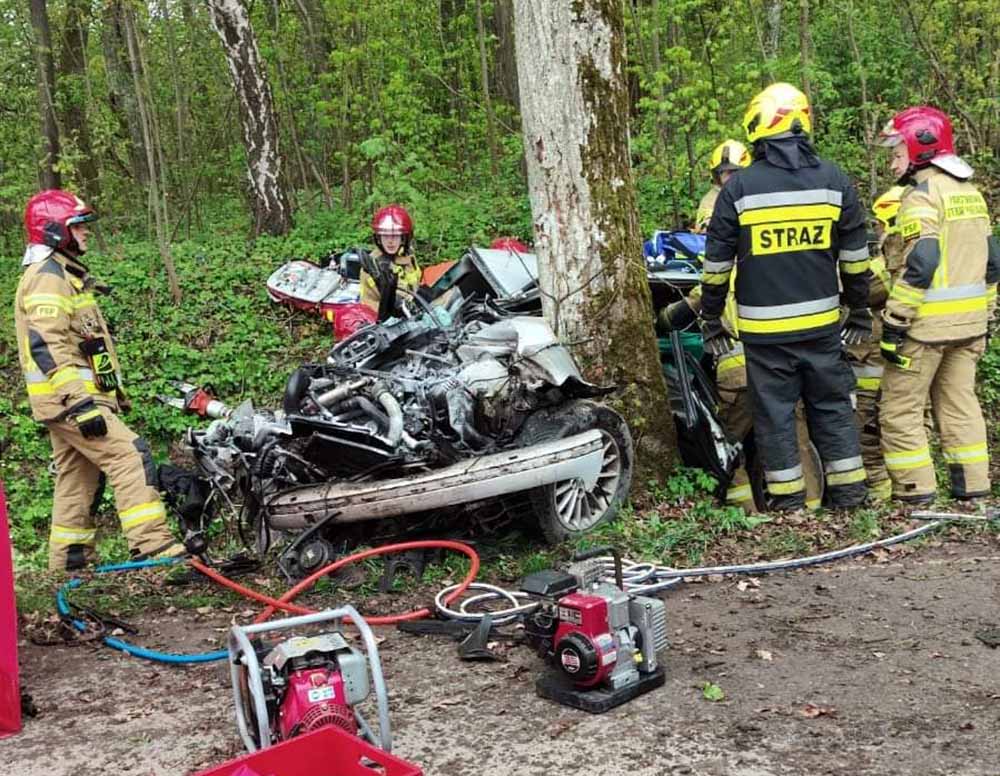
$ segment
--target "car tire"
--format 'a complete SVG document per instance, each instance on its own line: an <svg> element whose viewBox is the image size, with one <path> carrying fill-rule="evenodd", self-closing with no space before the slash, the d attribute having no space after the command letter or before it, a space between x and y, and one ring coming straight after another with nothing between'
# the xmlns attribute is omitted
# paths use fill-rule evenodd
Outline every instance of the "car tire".
<svg viewBox="0 0 1000 776"><path fill-rule="evenodd" d="M604 444L604 457L597 485L585 491L581 482L567 480L533 489L526 493L530 514L547 540L554 544L581 536L599 525L613 521L629 493L634 466L634 447L628 426L619 414L606 406L585 400L579 400L554 410L542 411L530 417L520 435L522 444L529 445L562 438L594 429L601 432Z"/></svg>

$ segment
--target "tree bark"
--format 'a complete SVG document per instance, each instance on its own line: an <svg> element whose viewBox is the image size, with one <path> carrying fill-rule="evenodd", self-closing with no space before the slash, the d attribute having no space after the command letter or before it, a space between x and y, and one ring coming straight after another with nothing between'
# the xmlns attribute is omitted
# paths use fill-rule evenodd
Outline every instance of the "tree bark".
<svg viewBox="0 0 1000 776"><path fill-rule="evenodd" d="M480 58L480 80L487 122L487 140L490 154L491 178L495 181L499 178L499 155L496 134L496 123L490 91L488 60L486 44L486 34L482 8L482 0L476 0L476 16L478 45Z"/></svg>
<svg viewBox="0 0 1000 776"><path fill-rule="evenodd" d="M771 64L777 58L780 44L781 22L783 0L765 0L765 57Z"/></svg>
<svg viewBox="0 0 1000 776"><path fill-rule="evenodd" d="M521 91L523 132L544 315L560 339L571 344L588 377L604 383L616 383L624 388L616 402L630 424L648 464L663 466L675 454L675 438L650 315L650 295L643 261L634 180L630 163L623 7L617 0L514 0L519 81L533 87Z"/></svg>
<svg viewBox="0 0 1000 776"><path fill-rule="evenodd" d="M104 9L102 20L102 42L111 112L117 119L121 137L128 142L130 158L130 170L135 182L144 187L149 179L146 153L128 52L124 27L125 9L121 0L109 0Z"/></svg>
<svg viewBox="0 0 1000 776"><path fill-rule="evenodd" d="M86 89L87 73L86 49L91 11L89 0L68 0L62 38L62 50L59 71L72 88L72 93L68 95L61 119L64 135L73 138L80 155L78 166L80 185L86 199L93 204L100 198L100 187L98 167L92 151L89 126L89 96Z"/></svg>
<svg viewBox="0 0 1000 776"><path fill-rule="evenodd" d="M515 37L513 11L513 0L495 0L494 5L493 21L497 44L495 52L495 83L498 94L520 111L515 43Z"/></svg>
<svg viewBox="0 0 1000 776"><path fill-rule="evenodd" d="M152 107L147 99L148 93L144 89L142 74L142 60L139 39L136 33L132 9L125 8L123 16L123 30L127 47L143 137L149 175L147 191L150 212L152 212L158 246L167 274L172 296L175 304L179 304L182 296L178 278L167 238L168 227L162 180L159 173L162 167L158 168L154 160L155 144L159 141L153 137L154 125L151 116Z"/></svg>
<svg viewBox="0 0 1000 776"><path fill-rule="evenodd" d="M39 174L39 183L43 189L55 189L61 187L61 177L57 167L60 156L60 146L59 129L55 111L55 96L56 82L50 30L46 0L31 0L30 7L31 21L35 39L34 44L36 63L39 112L41 133L41 160Z"/></svg>
<svg viewBox="0 0 1000 776"><path fill-rule="evenodd" d="M249 187L254 218L254 234L286 234L292 224L292 214L282 168L277 121L269 82L247 11L240 0L208 0L212 24L219 36L229 67L231 77L238 100L247 164Z"/></svg>
<svg viewBox="0 0 1000 776"><path fill-rule="evenodd" d="M807 98L811 107L814 133L819 122L818 108L813 99L811 88L810 70L811 66L811 50L812 46L809 25L810 5L808 0L800 0L799 17L799 28L800 68L803 91Z"/></svg>

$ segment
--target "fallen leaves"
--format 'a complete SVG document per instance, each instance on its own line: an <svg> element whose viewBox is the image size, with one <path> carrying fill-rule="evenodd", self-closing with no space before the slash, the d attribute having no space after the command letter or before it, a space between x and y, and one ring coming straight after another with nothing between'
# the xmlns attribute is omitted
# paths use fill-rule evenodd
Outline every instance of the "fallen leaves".
<svg viewBox="0 0 1000 776"><path fill-rule="evenodd" d="M764 661L768 662L772 662L774 658L772 652L768 650L762 649L757 649L755 652L756 657Z"/></svg>
<svg viewBox="0 0 1000 776"><path fill-rule="evenodd" d="M824 706L811 703L808 703L800 709L800 713L806 718L813 719L823 716L836 716L837 712L836 708L829 706Z"/></svg>

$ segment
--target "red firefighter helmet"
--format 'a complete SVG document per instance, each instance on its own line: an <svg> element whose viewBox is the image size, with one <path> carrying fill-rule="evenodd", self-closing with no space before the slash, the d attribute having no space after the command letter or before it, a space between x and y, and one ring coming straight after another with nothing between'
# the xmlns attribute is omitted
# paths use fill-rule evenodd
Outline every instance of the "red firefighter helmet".
<svg viewBox="0 0 1000 776"><path fill-rule="evenodd" d="M914 106L899 112L886 124L880 135L880 145L891 147L905 142L911 169L918 169L933 164L957 178L964 179L971 177L973 173L972 168L963 160L955 154L951 121L946 114L932 106Z"/></svg>
<svg viewBox="0 0 1000 776"><path fill-rule="evenodd" d="M530 252L527 246L516 238L510 237L503 237L494 239L489 248L497 250L509 250L521 253L526 253Z"/></svg>
<svg viewBox="0 0 1000 776"><path fill-rule="evenodd" d="M75 224L96 220L96 213L78 197L66 191L52 189L42 191L30 198L25 208L24 223L28 244L43 244L61 251L76 245L68 228Z"/></svg>
<svg viewBox="0 0 1000 776"><path fill-rule="evenodd" d="M372 220L372 228L374 235L374 239L379 248L382 248L381 237L391 235L397 235L401 237L403 253L408 253L410 241L413 234L413 222L406 209L398 204L390 204L379 209L375 214Z"/></svg>

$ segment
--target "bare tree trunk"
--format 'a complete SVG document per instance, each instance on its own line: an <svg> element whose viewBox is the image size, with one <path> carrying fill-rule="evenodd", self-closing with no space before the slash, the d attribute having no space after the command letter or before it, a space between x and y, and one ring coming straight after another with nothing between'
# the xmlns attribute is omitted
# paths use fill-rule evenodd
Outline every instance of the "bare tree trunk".
<svg viewBox="0 0 1000 776"><path fill-rule="evenodd" d="M487 138L490 154L490 163L492 179L496 181L499 176L499 155L497 143L494 111L490 93L487 49L486 48L486 35L482 9L482 0L476 0L476 12L477 34L480 59L480 80L487 122Z"/></svg>
<svg viewBox="0 0 1000 776"><path fill-rule="evenodd" d="M810 9L809 0L800 0L799 11L799 36L800 58L800 68L803 91L807 98L812 111L814 133L819 122L818 109L813 99L811 88L810 70L811 66L811 37L809 27L809 21Z"/></svg>
<svg viewBox="0 0 1000 776"><path fill-rule="evenodd" d="M167 239L168 228L166 217L166 209L161 192L162 183L154 158L153 125L150 116L150 108L143 90L141 71L141 56L131 9L125 8L123 16L125 39L127 46L143 136L149 176L148 185L149 206L152 211L159 251L166 270L171 291L175 304L181 301L181 290Z"/></svg>
<svg viewBox="0 0 1000 776"><path fill-rule="evenodd" d="M499 94L519 111L520 110L516 59L515 52L515 37L513 11L513 0L495 0L494 5L493 23L497 41L495 57L495 83Z"/></svg>
<svg viewBox="0 0 1000 776"><path fill-rule="evenodd" d="M39 173L39 183L43 189L61 188L61 177L57 167L60 157L60 147L59 130L55 110L55 72L49 23L46 0L31 0L30 7L31 20L35 38L34 45L36 63L38 98L42 146L42 155Z"/></svg>
<svg viewBox="0 0 1000 776"><path fill-rule="evenodd" d="M514 0L519 82L533 86L521 92L524 143L539 265L539 282L545 316L561 339L574 345L586 373L597 381L625 386L619 405L650 458L661 466L675 453L674 433L650 315L650 295L642 255L635 186L629 155L628 106L623 6L599 0Z"/></svg>
<svg viewBox="0 0 1000 776"><path fill-rule="evenodd" d="M292 215L282 170L278 129L269 82L247 11L240 0L208 0L212 23L220 38L240 107L240 117L247 160L249 184L254 216L254 233L285 234L292 226Z"/></svg>
<svg viewBox="0 0 1000 776"><path fill-rule="evenodd" d="M771 63L777 58L780 44L781 22L783 0L765 0L765 54L766 59Z"/></svg>
<svg viewBox="0 0 1000 776"><path fill-rule="evenodd" d="M129 144L130 168L134 181L141 186L146 184L149 178L146 153L128 52L124 27L125 9L121 0L108 0L102 19L102 41L111 113L118 119L121 135Z"/></svg>
<svg viewBox="0 0 1000 776"><path fill-rule="evenodd" d="M859 73L861 96L861 108L864 136L864 144L868 167L868 200L874 200L878 193L878 172L874 144L875 134L877 130L876 119L869 102L867 76L854 31L854 7L853 0L848 0L844 9L846 20L846 30L854 61Z"/></svg>
<svg viewBox="0 0 1000 776"><path fill-rule="evenodd" d="M75 89L76 99L69 100L62 112L61 121L65 136L72 137L80 154L78 168L81 187L87 201L94 202L100 198L100 187L98 167L91 148L88 114L89 100L86 92ZM87 29L91 12L89 0L68 0L63 28L60 70L62 76L78 81L85 86L87 77L86 64Z"/></svg>

